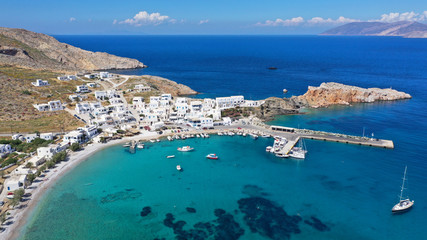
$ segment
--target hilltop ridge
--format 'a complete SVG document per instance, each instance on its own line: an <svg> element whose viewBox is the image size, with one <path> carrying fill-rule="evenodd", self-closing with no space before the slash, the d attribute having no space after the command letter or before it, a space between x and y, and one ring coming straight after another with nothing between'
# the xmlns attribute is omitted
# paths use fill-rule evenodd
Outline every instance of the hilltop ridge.
<svg viewBox="0 0 427 240"><path fill-rule="evenodd" d="M92 52L64 43L60 42L53 37L45 34L33 32L28 30L11 28L0 27L0 65L7 65L32 69L38 69L72 71L119 69L130 69L147 67L142 63L135 59L120 57L102 52Z"/></svg>
<svg viewBox="0 0 427 240"><path fill-rule="evenodd" d="M343 25L326 31L319 35L355 36L398 36L406 38L427 38L427 25L418 22L404 21L400 21L398 22L389 23L379 22L354 22Z"/></svg>

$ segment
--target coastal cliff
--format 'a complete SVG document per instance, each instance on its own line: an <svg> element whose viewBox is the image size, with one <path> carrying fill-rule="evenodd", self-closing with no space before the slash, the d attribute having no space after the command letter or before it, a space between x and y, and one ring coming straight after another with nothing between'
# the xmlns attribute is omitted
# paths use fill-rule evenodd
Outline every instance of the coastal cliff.
<svg viewBox="0 0 427 240"><path fill-rule="evenodd" d="M349 105L352 103L369 103L377 101L390 101L404 99L410 99L412 95L392 89L368 88L363 88L332 82L323 83L318 87L309 86L307 91L304 95L298 96L294 96L290 98L281 98L273 97L267 98L263 104L255 110L256 117L267 121L273 119L276 115L298 114L300 109L310 107L314 108L327 107L331 105Z"/></svg>
<svg viewBox="0 0 427 240"><path fill-rule="evenodd" d="M275 116L279 115L298 114L300 108L309 106L304 100L301 100L296 97L286 98L271 97L264 100L265 101L260 107L256 109L255 113L258 118L265 120L272 120Z"/></svg>
<svg viewBox="0 0 427 240"><path fill-rule="evenodd" d="M32 32L24 29L4 28L0 26L0 65L7 65L32 69L42 69L58 71L70 71L120 69L130 69L147 67L136 59L121 57L102 52L93 52L84 50L58 41L54 38L44 34Z"/></svg>
<svg viewBox="0 0 427 240"><path fill-rule="evenodd" d="M344 105L348 105L351 103L368 103L378 101L390 101L402 99L409 99L412 97L409 94L392 89L368 88L363 88L352 86L342 84L333 82L323 83L318 87L309 86L307 92L303 95L298 97L298 99L307 103L311 107L316 108L321 107L325 107L338 104Z"/></svg>

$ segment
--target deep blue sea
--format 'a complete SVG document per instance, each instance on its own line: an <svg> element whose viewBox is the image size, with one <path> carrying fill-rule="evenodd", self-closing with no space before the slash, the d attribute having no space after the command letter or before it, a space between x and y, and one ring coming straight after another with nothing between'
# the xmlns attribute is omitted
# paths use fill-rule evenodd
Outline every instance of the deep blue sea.
<svg viewBox="0 0 427 240"><path fill-rule="evenodd" d="M318 86L321 82L332 81L364 87L392 88L409 93L414 97L410 100L332 107L325 109L307 110L306 114L279 117L270 123L281 125L359 135L364 134L395 141L393 150L315 141L307 141L308 155L305 161L279 160L265 152L265 146L271 145L272 140L237 137L218 137L159 143L132 155L119 146L101 151L62 178L44 197L33 213L22 235L21 239L169 239L194 236L223 239L276 239L427 239L427 162L427 110L427 40L383 37L254 36L55 36L61 41L92 51L101 51L138 59L150 68L119 72L130 74L146 74L162 76L187 85L202 93L201 98L241 94L250 99L260 99L272 96L283 96L282 88L289 89L287 96L303 94L309 85ZM416 201L410 213L394 216L389 209L397 202L404 166L408 166L408 178L406 194ZM197 151L190 153L177 153L175 148L184 144L194 146ZM207 160L203 157L210 152L220 154L220 160L215 162ZM141 216L144 207L151 207L151 212L146 216ZM175 169L176 164L181 164L185 170L179 174ZM170 154L178 155L175 159L165 159ZM196 213L187 212L187 207L194 208ZM275 66L278 70L267 70Z"/></svg>

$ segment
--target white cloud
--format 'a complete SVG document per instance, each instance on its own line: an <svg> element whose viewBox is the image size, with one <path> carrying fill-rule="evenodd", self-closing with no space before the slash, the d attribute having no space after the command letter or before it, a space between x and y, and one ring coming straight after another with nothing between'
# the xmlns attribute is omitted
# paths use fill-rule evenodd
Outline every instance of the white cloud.
<svg viewBox="0 0 427 240"><path fill-rule="evenodd" d="M254 25L259 26L294 26L299 25L302 23L304 23L304 19L301 17L294 17L296 18L287 19L283 20L283 19L278 18L275 20L267 20L263 23L259 22L256 24Z"/></svg>
<svg viewBox="0 0 427 240"><path fill-rule="evenodd" d="M427 20L427 11L424 11L424 12L420 14L413 11L409 12L399 13L397 12L386 14L381 15L381 18L376 20L369 20L372 21L388 22L407 21L423 21Z"/></svg>
<svg viewBox="0 0 427 240"><path fill-rule="evenodd" d="M198 24L201 25L209 22L209 19L204 19L206 20L200 20Z"/></svg>
<svg viewBox="0 0 427 240"><path fill-rule="evenodd" d="M117 24L118 23L117 19L114 19L113 22L113 24Z"/></svg>
<svg viewBox="0 0 427 240"><path fill-rule="evenodd" d="M162 15L159 13L151 13L151 14L145 11L140 11L140 12L136 14L133 18L124 20L124 21L119 22L119 24L127 24L138 27L144 25L158 25L163 23L169 19L169 16Z"/></svg>
<svg viewBox="0 0 427 240"><path fill-rule="evenodd" d="M73 22L76 21L76 18L72 17L69 19L69 22Z"/></svg>
<svg viewBox="0 0 427 240"><path fill-rule="evenodd" d="M321 17L313 17L312 19L308 20L307 19L307 23L314 25L319 24L343 24L353 22L357 22L361 21L357 19L346 18L342 16L340 16L340 17L334 20L335 19L327 18L325 19Z"/></svg>

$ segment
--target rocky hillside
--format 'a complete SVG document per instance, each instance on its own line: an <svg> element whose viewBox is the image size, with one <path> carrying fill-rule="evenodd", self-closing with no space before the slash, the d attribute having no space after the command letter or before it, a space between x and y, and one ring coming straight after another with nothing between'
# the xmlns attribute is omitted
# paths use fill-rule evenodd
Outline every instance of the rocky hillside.
<svg viewBox="0 0 427 240"><path fill-rule="evenodd" d="M128 58L121 57L101 52L93 52L84 50L58 41L54 38L45 34L37 33L22 29L4 28L0 27L0 65L8 65L33 69L44 69L58 71L105 70L110 69L128 69L145 67L142 63L137 60Z"/></svg>
<svg viewBox="0 0 427 240"><path fill-rule="evenodd" d="M297 98L298 97L287 98L269 97L265 101L259 108L255 109L255 113L258 118L265 120L272 120L275 116L279 115L298 114L300 108L308 106L306 102Z"/></svg>
<svg viewBox="0 0 427 240"><path fill-rule="evenodd" d="M390 23L376 22L355 22L346 24L329 30L322 33L321 35L331 35L366 36L399 36L407 38L427 38L427 25L422 23L406 21L401 21L397 22Z"/></svg>
<svg viewBox="0 0 427 240"><path fill-rule="evenodd" d="M322 107L326 107L330 105L341 104L347 105L351 103L368 103L378 101L387 101L403 99L408 99L412 97L409 94L392 89L367 88L369 89L352 86L342 84L333 82L323 83L318 87L309 86L307 92L303 95L298 97L299 100L305 102L310 106L315 108Z"/></svg>

